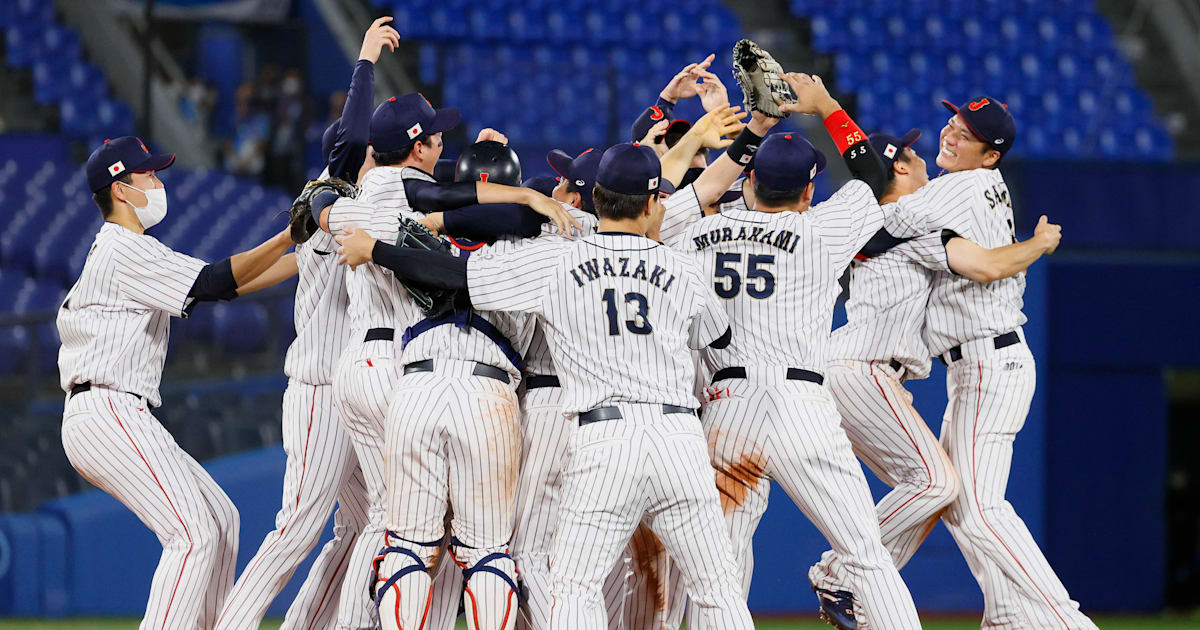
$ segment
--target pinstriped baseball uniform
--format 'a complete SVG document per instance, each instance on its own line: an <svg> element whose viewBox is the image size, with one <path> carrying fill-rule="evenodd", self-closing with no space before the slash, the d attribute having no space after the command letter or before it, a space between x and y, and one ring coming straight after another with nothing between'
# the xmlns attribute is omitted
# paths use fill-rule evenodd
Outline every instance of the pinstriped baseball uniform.
<svg viewBox="0 0 1200 630"><path fill-rule="evenodd" d="M852 262L850 269L850 295L846 305L847 323L833 332L829 362L825 372L828 386L840 413L841 423L857 455L879 477L894 488L875 506L883 542L898 569L904 566L934 526L944 508L959 494L958 477L945 451L912 404L912 396L903 386L903 380L928 377L931 361L922 334L934 271L913 260L925 247L944 254L940 232L904 242L877 256ZM827 590L852 590L836 553L830 549L809 572L810 582Z"/></svg>
<svg viewBox="0 0 1200 630"><path fill-rule="evenodd" d="M926 247L920 261L942 271L934 279L925 325L926 342L932 352L946 360L949 402L942 424L941 442L960 476L963 491L942 517L979 582L985 598L984 625L1049 628L1095 628L1095 624L1082 614L1044 557L1023 521L1004 498L1015 437L1024 424L1036 385L1035 363L1020 327L1026 319L1023 313L1024 274L982 285L951 274L944 253ZM1012 201L999 171L980 169L943 175L916 193L899 199L913 228L946 227L988 249L1014 243Z"/></svg>
<svg viewBox="0 0 1200 630"><path fill-rule="evenodd" d="M749 590L753 533L766 507L770 479L774 478L847 561L847 572L865 617L883 628L920 628L914 604L880 539L872 497L839 420L832 398L820 382L828 357L828 339L840 275L853 256L884 223L884 214L867 184L853 179L826 201L806 211L770 213L735 210L701 220L681 235L678 247L690 251L730 317L734 341L724 349L706 349L703 356L714 373L713 390L702 414L730 533L742 571L742 589Z"/></svg>
<svg viewBox="0 0 1200 630"><path fill-rule="evenodd" d="M348 573L341 592L337 628L352 630L374 626L378 616L373 602L365 603L362 594L370 591L371 563L380 548L385 546L386 500L387 483L384 467L384 420L399 375L395 357L398 350L399 332L366 341L368 331L402 329L419 318L420 312L389 269L372 264L346 271L347 311L350 321L350 339L335 368L333 385L343 425L348 431L365 478L369 500L368 523L352 551ZM428 174L411 167L375 167L362 176L358 198L340 198L331 208L328 220L331 234L340 234L347 225L365 229L371 236L387 242L395 242L400 217L420 218L409 206L403 183L406 178L433 180Z"/></svg>
<svg viewBox="0 0 1200 630"><path fill-rule="evenodd" d="M673 193L663 202L664 214L659 231L659 236L662 242L668 245L673 246L684 231L698 220L704 217L704 213L693 185L689 184Z"/></svg>
<svg viewBox="0 0 1200 630"><path fill-rule="evenodd" d="M283 367L290 380L284 395L283 438L287 458L282 506L276 518L276 529L269 533L238 579L224 605L216 628L257 628L270 603L316 543L335 501L341 505L335 514L334 537L322 549L285 618L283 628L328 628L333 621L353 545L366 525L368 508L365 483L348 435L340 425L332 389L332 375L335 362L345 347L349 333L344 269L337 264L337 243L329 233L319 232L295 249L298 272L294 314L296 338L288 349ZM362 606L369 605L369 597L363 592Z"/></svg>
<svg viewBox="0 0 1200 630"><path fill-rule="evenodd" d="M90 389L69 395L64 408L62 439L67 458L83 477L126 505L159 537L164 550L151 583L147 609L140 628L173 628L181 630L213 626L221 603L233 584L238 538L239 516L233 503L197 461L180 448L149 410L160 403L159 385L166 354L170 316L182 317L191 300L187 297L205 262L173 251L149 235L139 235L115 223L105 222L97 235L80 276L57 313L57 326L62 344L59 355L60 384L66 393L90 383Z"/></svg>
<svg viewBox="0 0 1200 630"><path fill-rule="evenodd" d="M527 378L521 400L522 455L517 491L517 507L512 550L524 587L523 618L518 619L518 628L540 630L548 627L550 619L550 578L549 559L560 498L562 465L576 424L562 414L563 393L542 326L537 323L525 359L525 375L538 377L531 381ZM606 577L604 591L610 629L670 627L673 612L677 627L682 619L682 610L668 610L668 600L673 584L669 558L658 539L644 525L639 527L629 550ZM583 227L584 236L595 232L597 221L595 215L571 208L570 213ZM553 377L553 384L543 377Z"/></svg>
<svg viewBox="0 0 1200 630"><path fill-rule="evenodd" d="M713 343L728 327L723 313L687 261L667 248L640 236L602 232L569 244L535 244L509 254L476 256L468 262L468 282L473 303L481 309L536 313L544 328L564 389L563 411L572 416L598 408L622 417L582 425L570 439L568 467L562 473L562 499L551 567L553 601L551 627L597 629L607 627L602 582L643 518L678 560L703 627L748 628L753 624L737 590L727 539L720 527L719 499L709 479L710 469L698 421L687 410L694 409L694 366L688 349Z"/></svg>

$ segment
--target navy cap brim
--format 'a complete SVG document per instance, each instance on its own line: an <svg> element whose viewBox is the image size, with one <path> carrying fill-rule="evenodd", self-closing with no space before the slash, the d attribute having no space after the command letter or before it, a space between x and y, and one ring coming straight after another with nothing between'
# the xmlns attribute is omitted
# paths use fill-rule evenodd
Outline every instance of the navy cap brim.
<svg viewBox="0 0 1200 630"><path fill-rule="evenodd" d="M900 148L902 149L911 147L921 136L921 130L914 128L905 133L900 139Z"/></svg>
<svg viewBox="0 0 1200 630"><path fill-rule="evenodd" d="M148 157L136 166L128 168L131 172L140 173L150 172L163 170L171 166L175 160L177 154L166 154L152 155Z"/></svg>
<svg viewBox="0 0 1200 630"><path fill-rule="evenodd" d="M947 100L943 99L942 102L946 109L962 118L968 128L976 138L986 143L990 140L979 132L971 123L967 116L955 105Z"/></svg>
<svg viewBox="0 0 1200 630"><path fill-rule="evenodd" d="M674 184L668 180L660 177L659 186L659 194L673 194L676 192L676 188Z"/></svg>
<svg viewBox="0 0 1200 630"><path fill-rule="evenodd" d="M560 149L553 149L546 157L548 163L555 173L564 178L570 178L570 166L575 159Z"/></svg>
<svg viewBox="0 0 1200 630"><path fill-rule="evenodd" d="M449 107L436 110L434 119L426 133L436 133L448 131L458 126L461 121L461 116L459 108Z"/></svg>
<svg viewBox="0 0 1200 630"><path fill-rule="evenodd" d="M816 162L817 170L810 182L811 183L812 179L815 179L815 176L821 174L825 169L827 165L827 160L824 154L820 151L816 151Z"/></svg>
<svg viewBox="0 0 1200 630"><path fill-rule="evenodd" d="M743 197L741 190L728 190L718 198L716 204L719 205L735 201Z"/></svg>

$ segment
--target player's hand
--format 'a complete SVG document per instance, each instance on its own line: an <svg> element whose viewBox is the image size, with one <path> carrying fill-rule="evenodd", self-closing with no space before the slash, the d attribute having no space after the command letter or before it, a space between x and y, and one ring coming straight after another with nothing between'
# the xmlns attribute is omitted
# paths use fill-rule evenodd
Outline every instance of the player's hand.
<svg viewBox="0 0 1200 630"><path fill-rule="evenodd" d="M729 105L727 89L716 75L703 69L697 74L704 82L696 83L695 87L700 97L702 105L706 112L711 112Z"/></svg>
<svg viewBox="0 0 1200 630"><path fill-rule="evenodd" d="M638 142L643 145L650 146L660 158L667 152L668 148L664 141L655 142L656 138L665 134L667 128L672 121L665 118L654 124L643 138Z"/></svg>
<svg viewBox="0 0 1200 630"><path fill-rule="evenodd" d="M1046 254L1053 254L1060 242L1062 229L1060 225L1050 223L1046 215L1042 215L1034 231L1034 236L1042 246Z"/></svg>
<svg viewBox="0 0 1200 630"><path fill-rule="evenodd" d="M483 128L479 133L475 142L494 141L506 145L508 144L508 139L505 135L494 129L490 128Z"/></svg>
<svg viewBox="0 0 1200 630"><path fill-rule="evenodd" d="M777 124L782 120L758 111L751 112L751 119L747 127L756 135L763 137Z"/></svg>
<svg viewBox="0 0 1200 630"><path fill-rule="evenodd" d="M372 254L376 240L365 231L352 227L346 227L343 235L334 236L340 246L338 250L340 265L348 265L354 270L360 265L373 261Z"/></svg>
<svg viewBox="0 0 1200 630"><path fill-rule="evenodd" d="M784 73L783 78L797 95L797 103L780 103L780 111L787 113L794 113L826 115L839 108L836 102L831 96L819 76L800 73ZM828 111L832 107L832 111Z"/></svg>
<svg viewBox="0 0 1200 630"><path fill-rule="evenodd" d="M398 46L400 40L398 32L386 24L394 19L390 15L376 19L365 34L360 53L359 59L376 63L380 57L383 47L387 46L393 53Z"/></svg>
<svg viewBox="0 0 1200 630"><path fill-rule="evenodd" d="M531 193L527 204L536 212L547 217L555 224L556 230L560 235L571 238L573 229L582 235L583 228L570 214L562 204L532 189L526 189Z"/></svg>
<svg viewBox="0 0 1200 630"><path fill-rule="evenodd" d="M698 63L689 64L673 77L660 93L660 97L673 103L677 102L679 99L690 98L698 94L696 81L698 76L698 71L706 71L715 58L715 54L709 54L705 59Z"/></svg>
<svg viewBox="0 0 1200 630"><path fill-rule="evenodd" d="M703 147L718 149L728 147L732 142L732 137L736 136L746 125L741 121L742 114L740 106L727 106L710 112L698 120L687 133L699 136Z"/></svg>
<svg viewBox="0 0 1200 630"><path fill-rule="evenodd" d="M444 216L443 212L433 212L420 219L418 222L435 235L440 235L445 231Z"/></svg>

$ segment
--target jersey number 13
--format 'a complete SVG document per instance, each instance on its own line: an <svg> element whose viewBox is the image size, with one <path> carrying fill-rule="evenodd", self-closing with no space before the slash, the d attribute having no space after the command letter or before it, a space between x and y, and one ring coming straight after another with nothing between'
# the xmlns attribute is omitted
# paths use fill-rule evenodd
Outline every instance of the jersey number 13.
<svg viewBox="0 0 1200 630"><path fill-rule="evenodd" d="M632 318L624 320L624 327L631 333L642 335L652 333L652 327L647 317L649 305L646 296L637 292L629 292L624 294L624 303L630 307L626 312L632 311ZM615 289L610 288L605 290L602 297L608 321L608 332L611 336L620 334L620 322L618 318L618 300Z"/></svg>

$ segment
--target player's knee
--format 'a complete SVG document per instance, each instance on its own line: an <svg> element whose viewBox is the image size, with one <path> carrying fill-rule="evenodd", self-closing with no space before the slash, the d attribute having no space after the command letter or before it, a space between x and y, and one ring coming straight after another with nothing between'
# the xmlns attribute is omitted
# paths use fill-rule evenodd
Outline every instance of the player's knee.
<svg viewBox="0 0 1200 630"><path fill-rule="evenodd" d="M958 498L962 488L961 482L955 470L949 464L934 468L929 491L931 500L936 501L938 509L942 509L948 506Z"/></svg>
<svg viewBox="0 0 1200 630"><path fill-rule="evenodd" d="M379 611L380 624L383 630L399 630L403 628L424 628L428 619L432 593L432 581L428 569L436 555L440 541L425 543L403 539L388 531L386 537L387 544L374 558L371 595Z"/></svg>
<svg viewBox="0 0 1200 630"><path fill-rule="evenodd" d="M201 563L211 562L217 555L221 548L227 544L227 532L223 529L222 524L213 514L206 512L186 521L186 530L176 537L184 540L176 540L188 545L190 555L196 559L195 561Z"/></svg>

